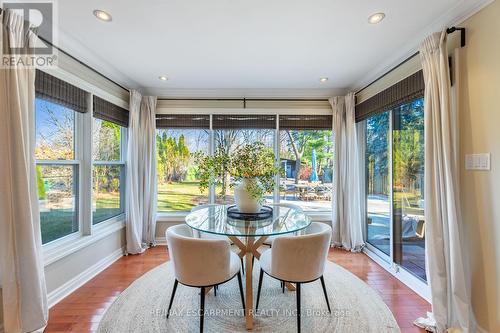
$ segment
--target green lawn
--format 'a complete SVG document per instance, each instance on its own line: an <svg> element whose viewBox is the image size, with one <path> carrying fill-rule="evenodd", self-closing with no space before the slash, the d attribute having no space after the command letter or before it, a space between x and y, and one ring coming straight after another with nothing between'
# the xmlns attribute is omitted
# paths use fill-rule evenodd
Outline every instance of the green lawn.
<svg viewBox="0 0 500 333"><path fill-rule="evenodd" d="M70 209L52 209L47 212L41 212L40 216L41 222L41 227L42 243L44 244L54 240L78 231L78 223L75 212ZM110 194L106 193L101 193L96 203L96 210L93 214L93 223L95 224L106 220L123 212L123 211L120 207L119 197L117 193Z"/></svg>
<svg viewBox="0 0 500 333"><path fill-rule="evenodd" d="M194 206L208 202L208 197L207 192L201 194L198 186L198 182L181 182L183 183L173 182L174 183L158 184L158 211L161 212L188 211Z"/></svg>

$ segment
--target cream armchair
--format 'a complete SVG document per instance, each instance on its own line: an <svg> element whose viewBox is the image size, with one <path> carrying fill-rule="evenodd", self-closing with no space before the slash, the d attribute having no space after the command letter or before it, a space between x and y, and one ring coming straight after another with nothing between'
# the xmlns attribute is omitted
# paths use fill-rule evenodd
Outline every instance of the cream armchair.
<svg viewBox="0 0 500 333"><path fill-rule="evenodd" d="M264 273L283 282L290 282L296 284L297 313L297 322L298 332L300 332L301 312L300 310L301 284L313 282L320 279L329 312L331 312L323 276L324 269L327 256L330 245L332 231L330 226L323 223L312 223L305 231L305 235L297 236L283 236L275 238L272 244L272 248L261 255L260 260L261 267L258 286L258 290L256 304L256 311L258 308L263 277Z"/></svg>
<svg viewBox="0 0 500 333"><path fill-rule="evenodd" d="M186 286L199 288L201 289L200 310L200 332L203 332L205 296L208 287L213 287L226 282L237 276L243 308L245 307L240 269L240 257L231 251L229 242L225 240L209 239L202 239L193 237L192 229L186 225L177 225L167 229L166 233L169 255L173 262L175 279L171 297L167 314L168 319L173 302L178 284L180 283Z"/></svg>

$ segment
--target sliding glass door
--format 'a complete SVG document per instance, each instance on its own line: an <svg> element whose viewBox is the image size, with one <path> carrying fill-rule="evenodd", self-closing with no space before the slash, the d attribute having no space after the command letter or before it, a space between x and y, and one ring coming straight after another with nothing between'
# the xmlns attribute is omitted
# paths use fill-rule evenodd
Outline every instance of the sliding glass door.
<svg viewBox="0 0 500 333"><path fill-rule="evenodd" d="M424 280L426 279L425 268L425 238L424 201L424 123L423 100L419 99L393 109L393 207L394 229L394 261L409 271L414 275Z"/></svg>
<svg viewBox="0 0 500 333"><path fill-rule="evenodd" d="M366 120L366 146L365 163L366 167L367 225L367 241L386 255L390 257L391 245L391 191L390 168L390 112L385 112L371 117Z"/></svg>
<svg viewBox="0 0 500 333"><path fill-rule="evenodd" d="M366 224L366 236L368 244L387 261L393 262L421 280L426 281L425 266L424 171L424 124L423 99L417 99L392 109L372 116L365 120L365 150L366 200L367 213Z"/></svg>

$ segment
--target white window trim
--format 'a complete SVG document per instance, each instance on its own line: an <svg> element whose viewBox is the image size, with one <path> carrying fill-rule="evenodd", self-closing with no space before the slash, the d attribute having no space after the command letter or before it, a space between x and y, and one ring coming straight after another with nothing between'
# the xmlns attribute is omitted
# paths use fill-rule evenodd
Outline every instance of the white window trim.
<svg viewBox="0 0 500 333"><path fill-rule="evenodd" d="M184 222L186 217L190 212L188 211L181 211L177 212L157 212L157 223L183 222ZM330 211L319 212L313 211L307 211L307 210L303 212L308 216L315 222L324 222L331 223L332 219L332 212Z"/></svg>

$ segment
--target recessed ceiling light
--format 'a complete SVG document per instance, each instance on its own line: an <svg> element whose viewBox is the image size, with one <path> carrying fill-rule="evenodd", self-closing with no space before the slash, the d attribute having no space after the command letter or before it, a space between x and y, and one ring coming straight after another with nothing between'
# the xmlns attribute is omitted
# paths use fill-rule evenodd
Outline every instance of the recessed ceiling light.
<svg viewBox="0 0 500 333"><path fill-rule="evenodd" d="M166 76L159 76L159 80L163 81L167 81L168 79L168 77Z"/></svg>
<svg viewBox="0 0 500 333"><path fill-rule="evenodd" d="M99 10L97 9L93 11L94 16L100 20L105 22L109 22L112 21L112 16L108 13L102 10Z"/></svg>
<svg viewBox="0 0 500 333"><path fill-rule="evenodd" d="M323 77L318 80L322 83L324 83L328 81L328 77Z"/></svg>
<svg viewBox="0 0 500 333"><path fill-rule="evenodd" d="M381 22L385 17L385 13L379 12L381 13L376 13L369 16L368 21L371 24L376 24Z"/></svg>

